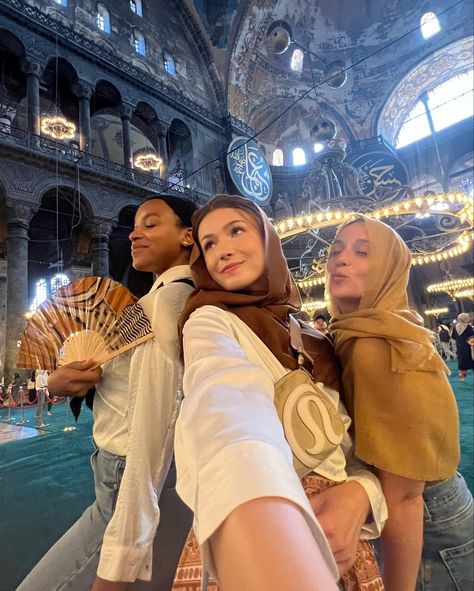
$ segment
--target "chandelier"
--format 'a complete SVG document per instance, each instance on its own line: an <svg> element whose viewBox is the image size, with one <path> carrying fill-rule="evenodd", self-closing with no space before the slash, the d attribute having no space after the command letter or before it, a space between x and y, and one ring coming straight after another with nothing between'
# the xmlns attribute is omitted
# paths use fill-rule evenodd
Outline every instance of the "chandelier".
<svg viewBox="0 0 474 591"><path fill-rule="evenodd" d="M76 127L75 124L67 120L63 117L57 116L52 117L43 117L41 120L41 130L43 134L60 140L73 138L76 131Z"/></svg>
<svg viewBox="0 0 474 591"><path fill-rule="evenodd" d="M310 315L312 315L315 311L320 310L322 310L326 309L327 305L326 301L322 300L311 300L309 301L303 302L302 305L301 309Z"/></svg>
<svg viewBox="0 0 474 591"><path fill-rule="evenodd" d="M424 315L429 315L437 317L440 315L449 313L449 307L439 307L441 308L426 309L424 313L426 314Z"/></svg>
<svg viewBox="0 0 474 591"><path fill-rule="evenodd" d="M134 166L146 172L159 169L162 163L162 159L154 152L149 152L145 153L142 153L136 156L134 160Z"/></svg>
<svg viewBox="0 0 474 591"><path fill-rule="evenodd" d="M471 297L471 295L474 290L474 277L468 278L454 279L436 284L429 285L426 290L430 293L446 292L453 300L459 297Z"/></svg>

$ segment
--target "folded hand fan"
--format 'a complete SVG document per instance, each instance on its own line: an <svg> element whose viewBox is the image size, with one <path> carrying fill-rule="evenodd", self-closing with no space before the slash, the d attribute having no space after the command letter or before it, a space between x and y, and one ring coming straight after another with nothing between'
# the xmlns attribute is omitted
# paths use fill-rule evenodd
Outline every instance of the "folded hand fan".
<svg viewBox="0 0 474 591"><path fill-rule="evenodd" d="M153 337L150 322L136 299L128 289L111 279L91 276L76 280L58 290L40 305L29 321L21 339L16 367L23 368L54 370L57 366L87 359L94 359L97 367L121 353Z"/></svg>

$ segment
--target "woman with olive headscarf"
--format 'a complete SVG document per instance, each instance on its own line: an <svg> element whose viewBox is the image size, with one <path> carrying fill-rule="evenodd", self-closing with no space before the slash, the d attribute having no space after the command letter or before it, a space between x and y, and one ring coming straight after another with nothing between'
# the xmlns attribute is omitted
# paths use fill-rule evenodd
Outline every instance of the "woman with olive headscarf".
<svg viewBox="0 0 474 591"><path fill-rule="evenodd" d="M424 327L421 317L409 308L407 294L411 255L401 237L391 228L382 222L359 216L340 227L330 250L327 266L327 290L332 317L329 329L335 341L336 352L342 364L345 401L354 426L356 456L378 469L390 514L382 536L382 552L384 564L384 582L388 591L411 591L415 589L423 542L423 513L426 519L422 567L419 580L422 589L445 591L467 588L472 564L472 535L469 524L472 514L472 498L461 476L455 474L459 458L458 415L456 401L447 377L449 371L433 346L434 335ZM446 564L449 550L459 545L454 564Z"/></svg>

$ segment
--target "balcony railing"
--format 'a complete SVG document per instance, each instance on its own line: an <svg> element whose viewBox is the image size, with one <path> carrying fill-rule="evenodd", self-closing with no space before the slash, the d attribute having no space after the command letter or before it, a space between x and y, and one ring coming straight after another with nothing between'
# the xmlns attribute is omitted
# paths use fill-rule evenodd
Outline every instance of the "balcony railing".
<svg viewBox="0 0 474 591"><path fill-rule="evenodd" d="M134 184L151 192L173 192L189 198L198 204L204 204L208 199L210 195L178 184L168 183L167 181L133 168L128 168L122 165L83 151L76 147L60 141L50 139L40 135L35 135L21 129L5 123L0 123L0 143L13 145L20 148L25 148L41 154L52 159L80 166L80 168L92 171L101 175L110 177Z"/></svg>

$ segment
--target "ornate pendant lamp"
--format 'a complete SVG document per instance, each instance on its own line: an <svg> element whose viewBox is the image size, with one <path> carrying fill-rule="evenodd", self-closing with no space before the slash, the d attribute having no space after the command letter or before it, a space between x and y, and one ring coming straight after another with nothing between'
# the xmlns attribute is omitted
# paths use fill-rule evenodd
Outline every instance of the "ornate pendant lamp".
<svg viewBox="0 0 474 591"><path fill-rule="evenodd" d="M43 134L58 140L70 139L74 137L76 130L75 124L60 116L41 117L41 130Z"/></svg>
<svg viewBox="0 0 474 591"><path fill-rule="evenodd" d="M145 152L147 153L142 153L136 156L134 160L134 166L146 172L157 170L159 169L162 163L162 159L154 152Z"/></svg>

